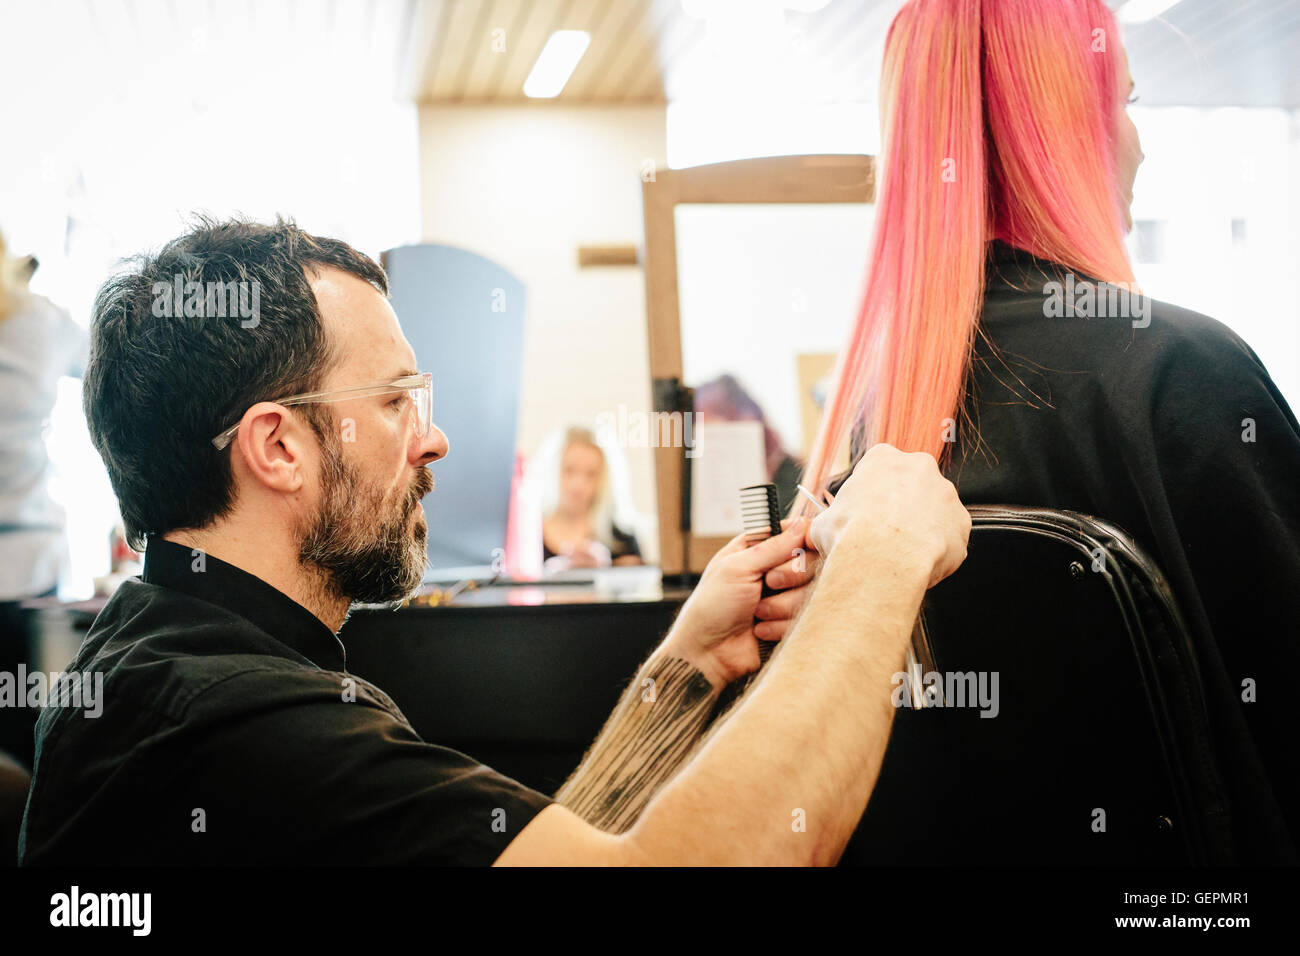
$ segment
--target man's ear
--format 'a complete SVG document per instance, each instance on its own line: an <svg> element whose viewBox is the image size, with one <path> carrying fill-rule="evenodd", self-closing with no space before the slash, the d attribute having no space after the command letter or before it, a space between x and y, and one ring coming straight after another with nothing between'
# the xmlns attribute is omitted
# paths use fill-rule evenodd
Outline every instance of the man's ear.
<svg viewBox="0 0 1300 956"><path fill-rule="evenodd" d="M239 455L253 478L271 490L292 493L302 488L306 480L308 464L317 446L310 431L283 406L270 402L261 402L250 407L241 418L234 442L235 454Z"/></svg>

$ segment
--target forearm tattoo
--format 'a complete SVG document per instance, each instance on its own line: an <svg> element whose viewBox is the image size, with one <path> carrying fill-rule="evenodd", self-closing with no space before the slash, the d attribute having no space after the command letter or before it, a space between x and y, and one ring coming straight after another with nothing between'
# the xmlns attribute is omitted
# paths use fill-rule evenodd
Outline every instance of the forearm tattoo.
<svg viewBox="0 0 1300 956"><path fill-rule="evenodd" d="M715 704L708 722L715 729L725 722L725 718L729 716L768 670L768 662L781 645L776 642L770 642L758 639L760 661L759 670L733 681L723 688Z"/></svg>
<svg viewBox="0 0 1300 956"><path fill-rule="evenodd" d="M677 773L710 722L717 694L707 678L689 662L676 658L666 657L648 662L637 675L576 772L556 794L557 801L598 828L614 834L629 830L656 792Z"/></svg>

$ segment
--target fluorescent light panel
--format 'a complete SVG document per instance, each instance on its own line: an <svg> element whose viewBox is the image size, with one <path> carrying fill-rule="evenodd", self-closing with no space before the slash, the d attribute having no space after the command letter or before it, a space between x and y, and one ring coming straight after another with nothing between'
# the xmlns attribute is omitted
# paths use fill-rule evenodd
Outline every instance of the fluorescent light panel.
<svg viewBox="0 0 1300 956"><path fill-rule="evenodd" d="M1159 16L1178 3L1180 0L1131 0L1117 11L1119 21L1126 24L1133 24L1145 22Z"/></svg>
<svg viewBox="0 0 1300 956"><path fill-rule="evenodd" d="M558 96L565 86L590 43L590 35L584 31L561 30L553 33L548 39L523 86L524 95L533 98L552 98Z"/></svg>

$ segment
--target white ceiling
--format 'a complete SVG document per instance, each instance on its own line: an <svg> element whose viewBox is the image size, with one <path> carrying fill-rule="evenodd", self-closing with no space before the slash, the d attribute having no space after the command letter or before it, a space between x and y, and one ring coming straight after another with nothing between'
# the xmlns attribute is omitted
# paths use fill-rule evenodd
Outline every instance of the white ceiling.
<svg viewBox="0 0 1300 956"><path fill-rule="evenodd" d="M221 87L244 87L250 95L303 95L340 85L425 102L491 102L522 100L522 83L549 33L564 27L589 31L593 41L560 99L571 102L654 102L713 94L755 100L776 97L833 102L873 99L883 33L900 0L833 0L812 14L781 9L782 0L722 0L743 5L743 40L732 29L710 35L709 22L686 13L680 0L43 0L1 0L0 33L6 44L0 67L7 94L36 97L65 86L70 96L128 83L184 89L199 98ZM1125 42L1143 105L1300 106L1300 3L1295 0L1182 0L1159 20L1125 28ZM757 26L785 22L776 44Z"/></svg>

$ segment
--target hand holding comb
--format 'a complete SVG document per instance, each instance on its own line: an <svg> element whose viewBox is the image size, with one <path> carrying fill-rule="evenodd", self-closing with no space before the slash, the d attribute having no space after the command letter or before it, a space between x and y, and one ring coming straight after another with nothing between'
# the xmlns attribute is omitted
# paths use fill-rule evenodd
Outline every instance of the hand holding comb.
<svg viewBox="0 0 1300 956"><path fill-rule="evenodd" d="M748 547L782 532L776 486L772 482L743 487L740 491L743 529ZM770 657L776 643L758 639L760 670ZM778 593L767 585L765 574L762 586L762 598ZM760 620L755 617L755 624Z"/></svg>

